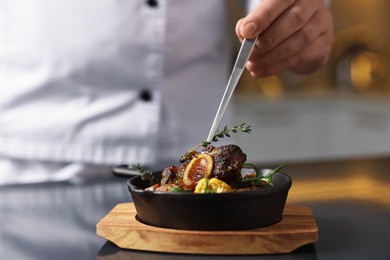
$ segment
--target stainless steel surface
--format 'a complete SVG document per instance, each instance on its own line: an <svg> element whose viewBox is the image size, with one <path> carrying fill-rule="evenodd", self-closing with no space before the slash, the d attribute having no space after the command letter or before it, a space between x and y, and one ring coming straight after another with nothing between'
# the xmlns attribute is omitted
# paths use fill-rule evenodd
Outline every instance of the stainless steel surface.
<svg viewBox="0 0 390 260"><path fill-rule="evenodd" d="M249 40L245 38L242 43L237 58L230 77L228 82L223 96L218 109L211 128L207 138L207 142L211 142L216 131L217 130L224 113L226 109L230 99L235 89L245 67L247 61L250 55L257 40L257 38Z"/></svg>

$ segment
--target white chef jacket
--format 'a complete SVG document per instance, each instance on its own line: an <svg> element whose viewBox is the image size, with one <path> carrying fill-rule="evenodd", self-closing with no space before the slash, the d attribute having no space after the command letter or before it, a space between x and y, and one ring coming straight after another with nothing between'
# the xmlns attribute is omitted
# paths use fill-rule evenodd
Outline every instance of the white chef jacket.
<svg viewBox="0 0 390 260"><path fill-rule="evenodd" d="M175 159L197 144L206 137L224 90L231 63L230 47L227 35L235 32L227 32L225 1L143 0L82 0L36 0L32 1L14 0L0 0L0 157L17 159L62 162L76 162L111 165L120 163L151 165L157 161ZM230 124L228 113L222 124Z"/></svg>

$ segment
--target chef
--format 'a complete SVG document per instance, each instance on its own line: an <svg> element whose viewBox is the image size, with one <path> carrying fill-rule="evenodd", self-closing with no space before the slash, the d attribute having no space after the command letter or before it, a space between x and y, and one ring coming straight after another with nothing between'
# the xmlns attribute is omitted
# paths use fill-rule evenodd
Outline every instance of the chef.
<svg viewBox="0 0 390 260"><path fill-rule="evenodd" d="M0 216L0 224L5 226L23 217L21 209L26 201L26 190L17 185L36 183L74 182L109 175L111 166L118 164L141 164L155 169L177 162L179 156L205 138L211 125L227 80L232 58L230 35L234 32L228 31L226 1L143 0L125 1L101 0L37 0L33 1L1 0L0 5L0 185L16 185L14 189L0 189L0 211L6 208L10 217ZM319 69L327 60L333 40L332 19L329 11L322 0L247 1L248 15L237 22L235 30L238 40L260 36L246 68L255 77L263 77L287 70L301 74L311 73ZM64 215L63 208L71 208L77 200L96 204L87 212L73 212L61 229L62 234L54 237L59 240L71 236L69 228L86 222L92 233L87 236L79 227L72 230L83 235L88 246L96 246L98 239L93 233L95 223L113 203L128 199L126 190L119 192L117 184L107 184L75 190L72 196L53 196L48 186L38 186L42 196L51 197L50 213ZM19 241L28 240L23 233L11 227L0 226L0 251L11 256L18 250L9 238ZM49 209L38 206L42 211L26 210L30 221L45 216ZM38 189L29 188L31 203L45 203L34 199ZM232 121L228 113L221 124L230 126ZM42 234L53 235L47 226L42 226ZM105 199L112 203L97 210ZM67 253L75 246L70 243Z"/></svg>

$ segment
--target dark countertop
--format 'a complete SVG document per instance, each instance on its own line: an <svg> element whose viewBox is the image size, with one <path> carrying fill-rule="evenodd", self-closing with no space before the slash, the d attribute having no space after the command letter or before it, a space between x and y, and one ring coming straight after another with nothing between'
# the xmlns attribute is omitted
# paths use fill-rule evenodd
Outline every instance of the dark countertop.
<svg viewBox="0 0 390 260"><path fill-rule="evenodd" d="M98 253L97 259L243 259L390 259L390 157L369 157L365 158L351 158L323 161L299 162L290 163L282 170L293 178L293 185L290 191L287 203L303 205L311 208L319 229L319 239L316 243L305 246L289 254L284 255L218 256L192 255L159 253L120 249L110 242L105 243ZM260 166L272 168L278 164Z"/></svg>

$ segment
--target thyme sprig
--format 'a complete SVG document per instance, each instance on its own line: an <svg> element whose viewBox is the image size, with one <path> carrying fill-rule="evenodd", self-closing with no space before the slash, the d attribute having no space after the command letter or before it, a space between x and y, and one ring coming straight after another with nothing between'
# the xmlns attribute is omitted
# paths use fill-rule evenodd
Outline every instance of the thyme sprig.
<svg viewBox="0 0 390 260"><path fill-rule="evenodd" d="M147 171L139 164L137 164L136 169L141 175L141 179L149 182L149 185L151 185L155 184L155 179L152 172L151 171Z"/></svg>
<svg viewBox="0 0 390 260"><path fill-rule="evenodd" d="M251 126L247 126L245 125L247 124L243 123L240 125L233 126L230 130L226 125L222 130L217 130L211 142L207 142L207 140L204 140L197 145L186 153L180 158L180 162L184 162L190 159L191 154L195 152L194 151L200 147L208 147L212 142L216 142L220 140L219 139L227 137L229 138L231 137L231 133L236 133L240 131L245 133L249 133L252 131Z"/></svg>

